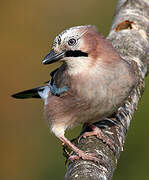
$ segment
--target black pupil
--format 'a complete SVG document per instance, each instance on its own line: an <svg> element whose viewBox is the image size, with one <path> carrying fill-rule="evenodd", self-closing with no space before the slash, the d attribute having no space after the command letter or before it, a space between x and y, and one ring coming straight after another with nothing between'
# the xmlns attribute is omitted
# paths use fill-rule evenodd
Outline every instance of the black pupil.
<svg viewBox="0 0 149 180"><path fill-rule="evenodd" d="M72 46L76 44L76 39L73 38L68 41L68 45Z"/></svg>

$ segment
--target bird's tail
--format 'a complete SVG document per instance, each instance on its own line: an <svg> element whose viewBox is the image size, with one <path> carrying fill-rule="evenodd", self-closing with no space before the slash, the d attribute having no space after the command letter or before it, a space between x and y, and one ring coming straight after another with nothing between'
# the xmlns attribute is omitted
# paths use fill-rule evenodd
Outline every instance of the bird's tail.
<svg viewBox="0 0 149 180"><path fill-rule="evenodd" d="M32 98L42 98L42 94L43 94L47 86L41 86L39 87L23 91L12 95L13 98L21 99Z"/></svg>

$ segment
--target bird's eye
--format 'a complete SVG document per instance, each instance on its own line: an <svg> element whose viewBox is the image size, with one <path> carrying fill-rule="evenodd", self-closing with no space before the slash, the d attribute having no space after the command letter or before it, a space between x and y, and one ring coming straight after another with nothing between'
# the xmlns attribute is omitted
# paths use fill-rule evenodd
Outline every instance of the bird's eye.
<svg viewBox="0 0 149 180"><path fill-rule="evenodd" d="M68 44L70 46L74 46L77 42L78 41L74 38L70 38L72 39L69 39Z"/></svg>

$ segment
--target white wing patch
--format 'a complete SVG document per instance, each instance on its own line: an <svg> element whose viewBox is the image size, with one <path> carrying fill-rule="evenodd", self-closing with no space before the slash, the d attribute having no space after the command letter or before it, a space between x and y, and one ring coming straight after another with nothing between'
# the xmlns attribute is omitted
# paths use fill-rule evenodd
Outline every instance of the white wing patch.
<svg viewBox="0 0 149 180"><path fill-rule="evenodd" d="M42 91L38 91L39 96L44 100L45 104L45 106L48 102L47 101L48 95L50 91L50 90L49 86L45 86L43 90Z"/></svg>

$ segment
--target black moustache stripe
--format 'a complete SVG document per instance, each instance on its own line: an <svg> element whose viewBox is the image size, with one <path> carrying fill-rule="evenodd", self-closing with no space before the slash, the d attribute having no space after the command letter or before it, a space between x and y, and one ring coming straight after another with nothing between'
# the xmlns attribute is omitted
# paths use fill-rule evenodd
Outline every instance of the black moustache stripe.
<svg viewBox="0 0 149 180"><path fill-rule="evenodd" d="M88 57L88 53L83 52L79 50L73 50L75 51L70 50L68 51L66 51L65 56L68 57L82 57L80 56Z"/></svg>

